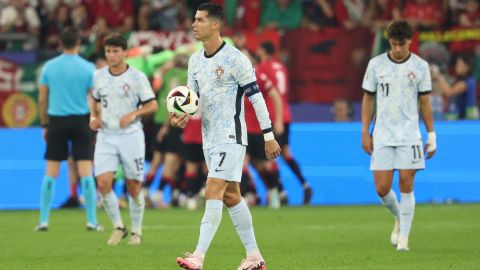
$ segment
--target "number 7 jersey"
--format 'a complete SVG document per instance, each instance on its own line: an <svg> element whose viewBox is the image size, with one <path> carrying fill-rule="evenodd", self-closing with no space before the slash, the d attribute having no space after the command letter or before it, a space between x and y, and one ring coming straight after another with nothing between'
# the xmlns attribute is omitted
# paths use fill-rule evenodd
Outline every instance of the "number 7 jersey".
<svg viewBox="0 0 480 270"><path fill-rule="evenodd" d="M418 144L422 140L419 125L419 107L418 103L419 95L429 94L432 88L429 67L428 63L416 55L412 53L402 62L396 62L389 57L388 53L384 53L370 60L364 78L362 86L365 92L372 95L376 95L376 116L373 134L374 145L398 146Z"/></svg>

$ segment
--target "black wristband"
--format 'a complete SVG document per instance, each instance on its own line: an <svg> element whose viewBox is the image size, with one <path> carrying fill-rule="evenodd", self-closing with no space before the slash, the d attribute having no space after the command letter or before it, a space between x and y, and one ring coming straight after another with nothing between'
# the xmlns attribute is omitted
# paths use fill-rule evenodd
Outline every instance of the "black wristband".
<svg viewBox="0 0 480 270"><path fill-rule="evenodd" d="M41 124L41 127L46 128L48 128L48 124Z"/></svg>

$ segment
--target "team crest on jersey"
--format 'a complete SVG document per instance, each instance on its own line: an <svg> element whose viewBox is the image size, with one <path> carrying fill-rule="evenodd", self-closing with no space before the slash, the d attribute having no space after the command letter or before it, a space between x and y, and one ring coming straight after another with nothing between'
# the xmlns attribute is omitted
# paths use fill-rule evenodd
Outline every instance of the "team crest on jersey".
<svg viewBox="0 0 480 270"><path fill-rule="evenodd" d="M414 84L416 76L414 72L412 71L411 70L408 74L409 83L412 87Z"/></svg>
<svg viewBox="0 0 480 270"><path fill-rule="evenodd" d="M127 95L130 90L131 90L131 86L129 84L125 83L122 87L123 90L125 95Z"/></svg>
<svg viewBox="0 0 480 270"><path fill-rule="evenodd" d="M215 71L216 77L217 75L217 80L220 80L222 75L224 74L224 69L222 67L218 67Z"/></svg>

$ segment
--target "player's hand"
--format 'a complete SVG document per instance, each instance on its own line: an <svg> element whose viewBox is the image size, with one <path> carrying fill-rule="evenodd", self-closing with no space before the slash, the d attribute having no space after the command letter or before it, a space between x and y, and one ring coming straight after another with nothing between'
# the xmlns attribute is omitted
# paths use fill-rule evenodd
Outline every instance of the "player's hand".
<svg viewBox="0 0 480 270"><path fill-rule="evenodd" d="M103 124L100 118L92 118L90 121L89 125L92 130L95 131L99 131L97 130L103 127Z"/></svg>
<svg viewBox="0 0 480 270"><path fill-rule="evenodd" d="M281 149L279 145L275 139L273 139L271 140L265 141L265 152L267 159L271 160L274 159L280 155L281 151Z"/></svg>
<svg viewBox="0 0 480 270"><path fill-rule="evenodd" d="M129 112L120 118L120 128L124 128L126 127L132 122L136 119L136 113L134 112Z"/></svg>
<svg viewBox="0 0 480 270"><path fill-rule="evenodd" d="M174 113L170 113L170 118L171 124L173 127L184 128L188 122L191 116L188 114L179 115Z"/></svg>
<svg viewBox="0 0 480 270"><path fill-rule="evenodd" d="M367 154L371 155L373 151L373 143L371 135L368 133L362 133L362 147Z"/></svg>
<svg viewBox="0 0 480 270"><path fill-rule="evenodd" d="M426 159L429 159L434 156L437 147L436 142L436 133L434 132L428 132L428 135L426 143L424 147L424 156L426 153Z"/></svg>
<svg viewBox="0 0 480 270"><path fill-rule="evenodd" d="M280 123L274 123L273 126L273 130L275 135L282 135L284 132L284 123L282 122Z"/></svg>

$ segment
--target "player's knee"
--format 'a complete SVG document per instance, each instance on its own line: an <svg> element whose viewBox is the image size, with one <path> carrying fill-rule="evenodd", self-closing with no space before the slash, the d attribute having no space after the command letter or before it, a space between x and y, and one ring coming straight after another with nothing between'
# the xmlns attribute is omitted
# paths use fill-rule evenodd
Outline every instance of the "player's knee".
<svg viewBox="0 0 480 270"><path fill-rule="evenodd" d="M107 194L107 193L111 192L113 186L105 181L98 181L97 183L99 192L103 195Z"/></svg>
<svg viewBox="0 0 480 270"><path fill-rule="evenodd" d="M409 193L413 191L413 180L407 179L406 178L403 182L401 178L400 183L400 191L403 193Z"/></svg>
<svg viewBox="0 0 480 270"><path fill-rule="evenodd" d="M141 190L141 186L142 187L140 182L133 180L127 180L127 191L129 195L133 198L136 198L139 194Z"/></svg>
<svg viewBox="0 0 480 270"><path fill-rule="evenodd" d="M377 195L380 197L385 197L389 192L391 188L386 186L381 185L377 185L376 188Z"/></svg>
<svg viewBox="0 0 480 270"><path fill-rule="evenodd" d="M225 192L223 200L224 204L228 207L232 207L236 205L240 202L241 198L241 195L236 193L226 192Z"/></svg>

